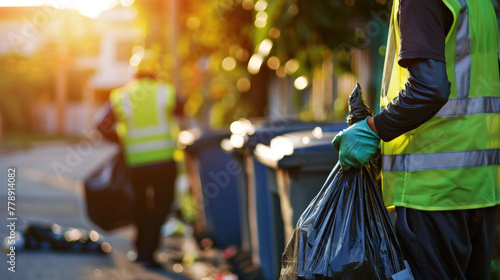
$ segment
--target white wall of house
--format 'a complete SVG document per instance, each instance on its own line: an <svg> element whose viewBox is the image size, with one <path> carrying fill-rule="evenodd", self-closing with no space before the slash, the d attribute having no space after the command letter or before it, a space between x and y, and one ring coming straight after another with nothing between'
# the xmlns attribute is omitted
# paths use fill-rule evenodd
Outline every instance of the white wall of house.
<svg viewBox="0 0 500 280"><path fill-rule="evenodd" d="M101 39L99 43L99 54L95 57L78 59L80 64L97 70L91 80L92 86L96 89L108 89L118 87L125 84L134 77L129 71L129 58L131 55L131 50L128 57L119 57L121 44L133 46L131 45L140 38L140 32L138 28L134 26L134 15L129 12L130 10L126 8L119 8L103 12L95 21L95 29Z"/></svg>
<svg viewBox="0 0 500 280"><path fill-rule="evenodd" d="M2 21L0 18L0 55L5 55L14 52L29 56L34 54L35 51L46 42L46 38L44 37L42 32L40 32L29 24L29 22L23 21L16 21L12 20Z"/></svg>

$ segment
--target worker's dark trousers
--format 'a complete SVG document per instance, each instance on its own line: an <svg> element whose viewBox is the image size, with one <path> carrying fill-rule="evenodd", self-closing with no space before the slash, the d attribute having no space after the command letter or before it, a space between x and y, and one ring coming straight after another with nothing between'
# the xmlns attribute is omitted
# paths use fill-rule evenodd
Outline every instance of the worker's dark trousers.
<svg viewBox="0 0 500 280"><path fill-rule="evenodd" d="M499 206L486 208L467 210L441 211L422 211L401 207L396 207L396 231L405 255L409 262L416 280L423 279L427 280L458 279L487 280L489 276L498 211Z"/></svg>
<svg viewBox="0 0 500 280"><path fill-rule="evenodd" d="M177 171L175 162L167 162L169 163L134 168L130 170L131 180L135 195L136 233L136 247L139 261L153 261L154 254L160 243L161 228L168 214L169 214L174 196L175 183Z"/></svg>

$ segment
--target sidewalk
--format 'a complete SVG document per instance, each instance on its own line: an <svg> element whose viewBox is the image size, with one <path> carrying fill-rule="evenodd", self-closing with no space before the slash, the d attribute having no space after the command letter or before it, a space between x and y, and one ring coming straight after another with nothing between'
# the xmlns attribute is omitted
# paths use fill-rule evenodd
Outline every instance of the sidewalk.
<svg viewBox="0 0 500 280"><path fill-rule="evenodd" d="M130 262L127 258L127 253L132 247L133 228L130 226L111 233L104 232L91 223L86 216L82 180L95 168L112 156L116 149L113 145L105 143L94 144L86 140L78 142L56 142L48 143L26 150L19 150L3 154L0 158L0 218L5 225L9 225L7 211L8 194L7 187L7 170L12 167L16 168L15 215L19 220L36 221L48 220L64 227L75 227L98 231L113 248L111 253L107 255L88 253L56 252L47 249L36 251L32 250L16 251L16 272L8 271L7 255L2 252L0 271L0 279L17 279L21 280L42 279L60 280L85 279L175 279L212 279L218 273L226 271L228 267L217 250L200 251L192 237L164 237L158 258L165 270L153 271L147 270L138 264ZM0 226L0 235L2 239L9 234L8 226ZM185 178L181 176L177 184L187 184ZM193 256L188 258L184 257L187 251Z"/></svg>

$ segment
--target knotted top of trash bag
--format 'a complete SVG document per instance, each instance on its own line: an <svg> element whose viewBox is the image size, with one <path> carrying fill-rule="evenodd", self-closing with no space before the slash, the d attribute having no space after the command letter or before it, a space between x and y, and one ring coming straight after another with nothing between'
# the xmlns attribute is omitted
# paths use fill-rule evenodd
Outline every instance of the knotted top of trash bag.
<svg viewBox="0 0 500 280"><path fill-rule="evenodd" d="M357 83L355 88L350 95L348 104L349 106L349 115L347 118L347 122L349 126L357 122L365 119L368 117L373 116L373 112L366 104L365 98L359 83Z"/></svg>

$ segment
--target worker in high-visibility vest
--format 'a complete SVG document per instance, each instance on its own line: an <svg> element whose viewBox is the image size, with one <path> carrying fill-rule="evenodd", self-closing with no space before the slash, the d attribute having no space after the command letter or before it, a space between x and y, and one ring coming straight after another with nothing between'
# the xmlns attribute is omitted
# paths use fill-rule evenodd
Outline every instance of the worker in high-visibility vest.
<svg viewBox="0 0 500 280"><path fill-rule="evenodd" d="M340 162L344 170L361 167L372 158L380 144L383 156L382 177L383 198L387 206L396 206L396 230L409 263L416 279L488 279L500 199L500 83L498 54L499 34L496 15L491 0L428 0L424 1L394 0L389 32L381 97L382 111L373 117L355 124L335 137L333 144L340 153Z"/></svg>
<svg viewBox="0 0 500 280"><path fill-rule="evenodd" d="M135 246L137 256L135 260L147 267L161 267L154 258L155 252L159 246L161 228L170 210L174 197L174 189L177 172L176 164L173 157L176 146L176 139L179 129L174 117L174 111L176 107L176 94L174 86L170 84L161 83L157 81L158 56L152 51L146 49L137 68L136 79L125 85L112 91L109 97L108 111L99 126L101 132L111 140L118 140L123 150L126 164L129 168L131 183L133 187L135 196L136 231ZM116 134L110 133L109 128L109 122L115 123Z"/></svg>

